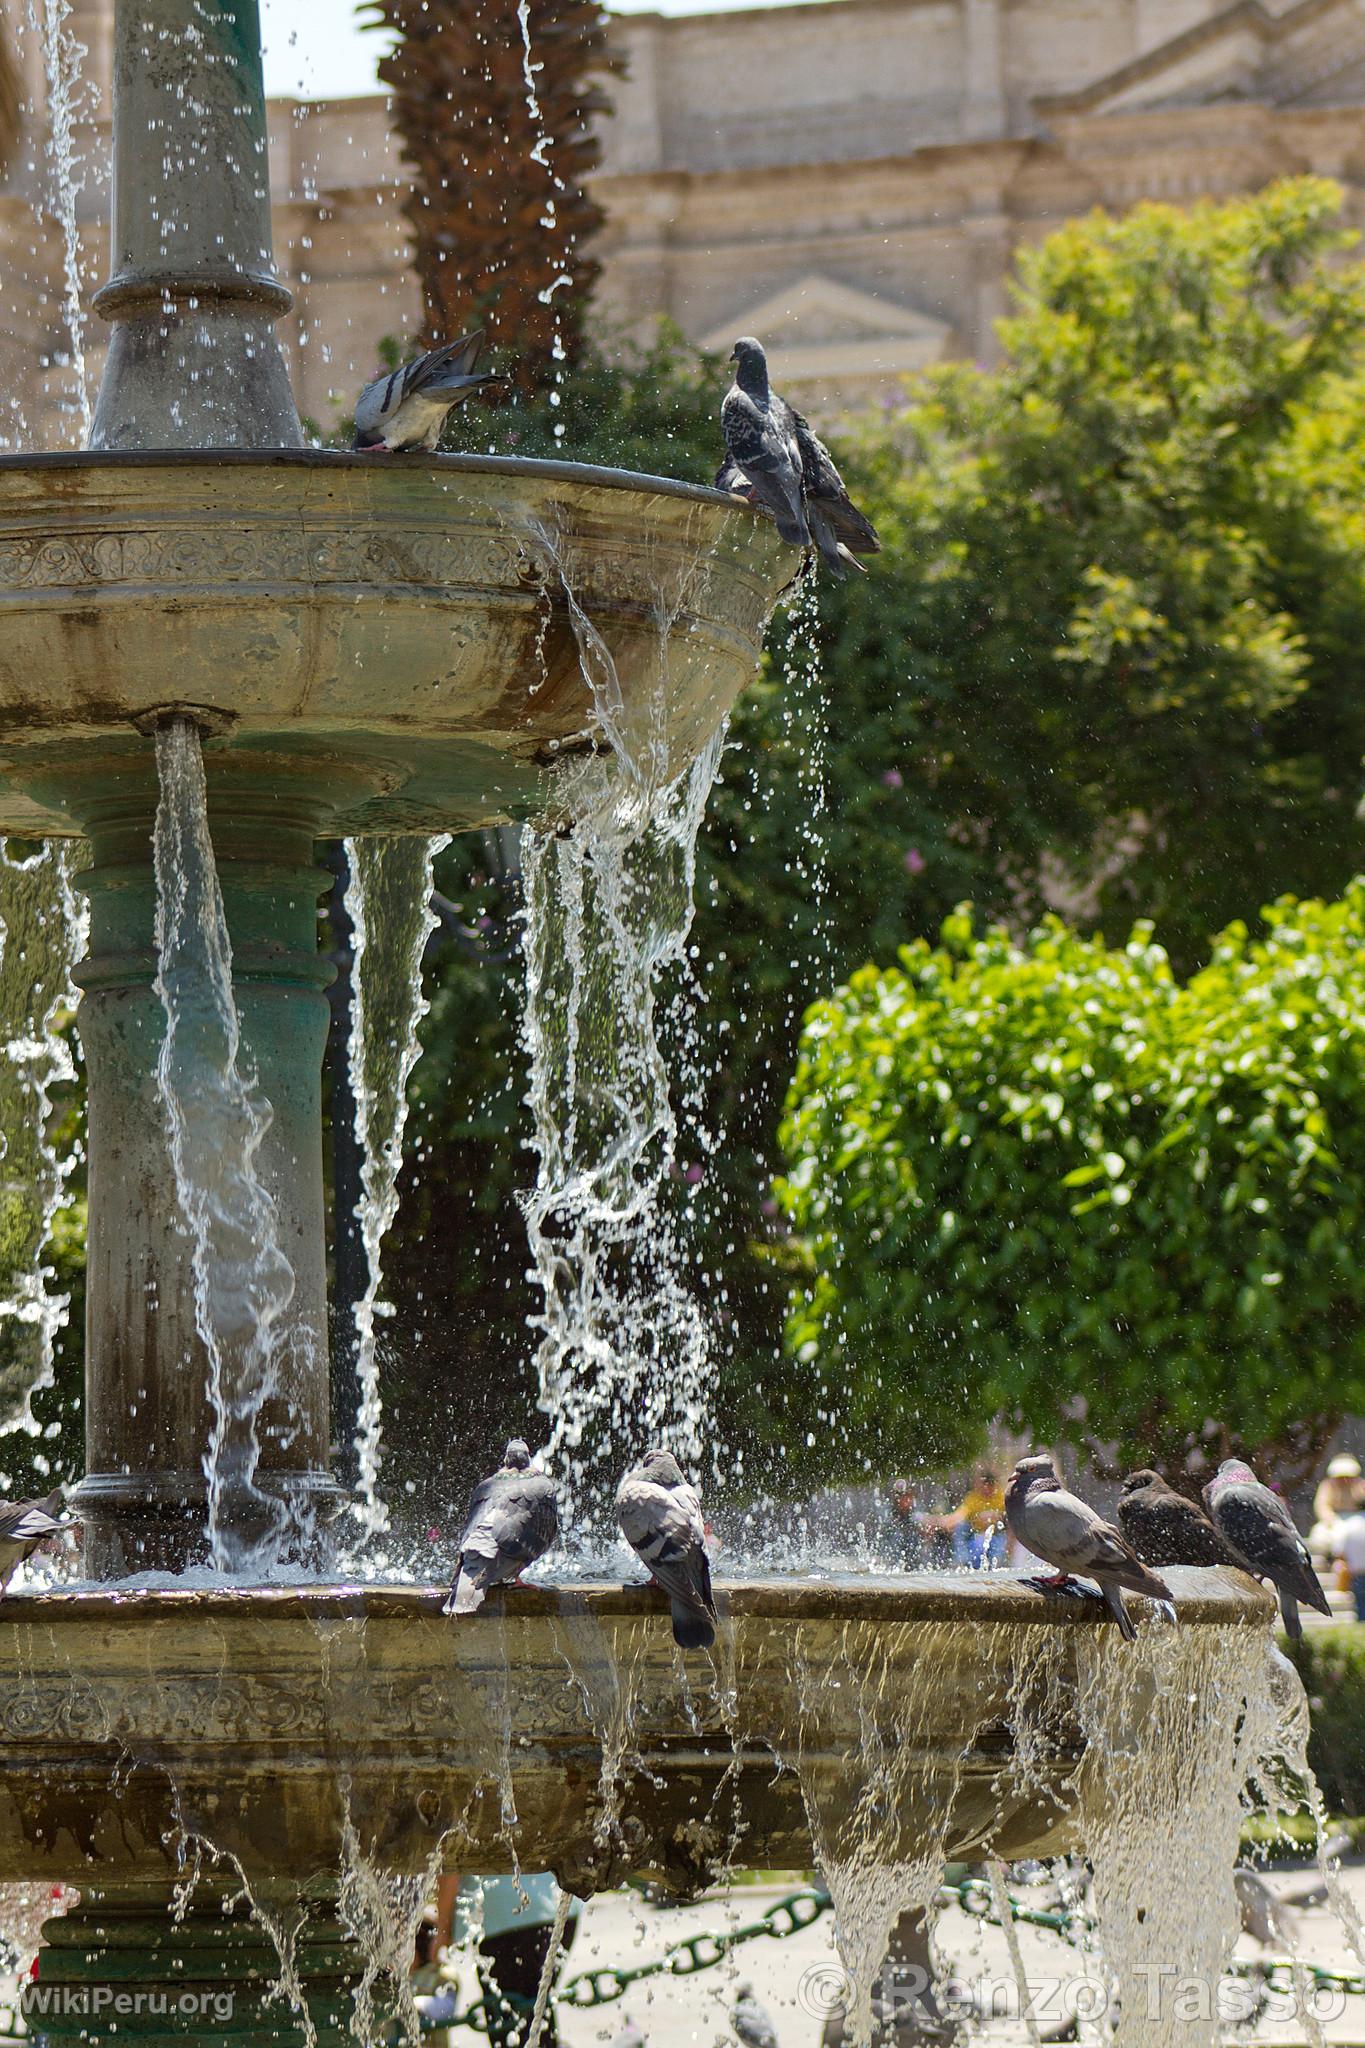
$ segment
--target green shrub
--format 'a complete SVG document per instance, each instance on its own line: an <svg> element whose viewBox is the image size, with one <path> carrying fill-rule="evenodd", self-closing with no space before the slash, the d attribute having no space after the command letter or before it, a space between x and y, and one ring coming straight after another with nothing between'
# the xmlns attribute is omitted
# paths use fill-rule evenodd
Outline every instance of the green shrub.
<svg viewBox="0 0 1365 2048"><path fill-rule="evenodd" d="M1352 1817L1365 1815L1365 1626L1350 1623L1308 1630L1299 1644L1289 1646L1289 1654L1299 1672L1310 1701L1311 1717L1309 1759L1329 1809Z"/></svg>
<svg viewBox="0 0 1365 2048"><path fill-rule="evenodd" d="M941 946L908 945L894 968L867 968L809 1013L782 1134L790 1169L779 1189L808 1267L788 1317L788 1349L814 1382L845 1387L856 1425L911 1462L971 1456L987 1418L999 1412L1040 1440L1116 1446L1122 1462L1179 1464L1200 1447L1220 1455L1236 1447L1283 1471L1318 1448L1340 1413L1365 1406L1365 1268L1358 1255L1365 1218L1365 880L1336 904L1280 902L1260 940L1235 923L1217 938L1210 964L1182 985L1145 924L1119 949L1048 919L1020 946L1001 927L977 934L966 910L945 923Z"/></svg>

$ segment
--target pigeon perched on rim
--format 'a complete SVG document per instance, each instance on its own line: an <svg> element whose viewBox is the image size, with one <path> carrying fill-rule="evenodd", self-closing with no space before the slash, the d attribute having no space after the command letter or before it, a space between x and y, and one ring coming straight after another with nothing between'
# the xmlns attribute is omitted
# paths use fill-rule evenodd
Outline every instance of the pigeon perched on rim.
<svg viewBox="0 0 1365 2048"><path fill-rule="evenodd" d="M1119 1528L1141 1560L1156 1566L1186 1565L1203 1566L1232 1565L1235 1561L1199 1504L1180 1493L1154 1471L1143 1467L1124 1479L1117 1508Z"/></svg>
<svg viewBox="0 0 1365 2048"><path fill-rule="evenodd" d="M1055 1568L1055 1577L1038 1583L1059 1589L1079 1573L1095 1581L1124 1639L1135 1640L1137 1631L1123 1603L1121 1587L1158 1601L1171 1602L1170 1588L1138 1558L1121 1533L1081 1499L1063 1486L1050 1455L1036 1454L1018 1461L1005 1490L1005 1517L1010 1532L1027 1550Z"/></svg>
<svg viewBox="0 0 1365 2048"><path fill-rule="evenodd" d="M64 1498L58 1487L42 1499L0 1502L0 1593L5 1589L17 1568L46 1540L76 1526L73 1520L62 1518L59 1513Z"/></svg>
<svg viewBox="0 0 1365 2048"><path fill-rule="evenodd" d="M532 1471L529 1448L521 1438L508 1441L500 1469L479 1482L470 1499L455 1579L441 1613L463 1615L477 1612L490 1588L513 1580L555 1543L559 1527L555 1484L546 1476Z"/></svg>
<svg viewBox="0 0 1365 2048"><path fill-rule="evenodd" d="M397 451L412 449L435 451L446 416L452 408L477 390L499 381L494 373L476 373L475 365L484 340L484 330L477 330L456 341L423 354L404 366L375 378L362 390L355 407L353 448L358 451L375 450Z"/></svg>
<svg viewBox="0 0 1365 2048"><path fill-rule="evenodd" d="M736 2000L733 2013L734 2031L743 2048L778 2048L778 2037L775 2024L769 2012L757 1999L752 1983L746 1981L736 1986Z"/></svg>
<svg viewBox="0 0 1365 2048"><path fill-rule="evenodd" d="M765 351L754 337L743 337L734 345L735 379L721 407L727 455L716 476L716 486L773 515L781 537L792 545L815 547L826 566L840 579L852 568L864 573L855 555L881 551L875 528L852 504L833 458L806 419L770 388Z"/></svg>
<svg viewBox="0 0 1365 2048"><path fill-rule="evenodd" d="M1226 1459L1202 1491L1212 1524L1237 1565L1259 1578L1270 1579L1277 1589L1286 1632L1293 1641L1303 1636L1298 1609L1299 1601L1328 1616L1331 1607L1312 1567L1309 1553L1284 1502L1259 1480L1244 1461Z"/></svg>
<svg viewBox="0 0 1365 2048"><path fill-rule="evenodd" d="M624 1476L617 1493L617 1514L622 1533L669 1598L674 1640L683 1649L709 1647L715 1640L716 1614L699 1496L668 1451L655 1448Z"/></svg>
<svg viewBox="0 0 1365 2048"><path fill-rule="evenodd" d="M755 501L774 516L781 539L807 549L813 540L805 512L803 464L791 410L781 398L770 390L765 352L755 337L741 337L732 348L730 360L736 364L735 378L722 403L721 418L727 452L755 494Z"/></svg>

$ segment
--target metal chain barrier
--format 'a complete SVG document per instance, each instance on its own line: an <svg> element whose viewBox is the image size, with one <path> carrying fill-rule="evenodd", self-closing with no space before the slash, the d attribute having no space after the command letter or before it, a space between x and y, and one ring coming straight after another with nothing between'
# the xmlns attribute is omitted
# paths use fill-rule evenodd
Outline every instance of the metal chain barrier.
<svg viewBox="0 0 1365 2048"><path fill-rule="evenodd" d="M658 1957L638 1965L603 1965L570 1977L555 1994L556 2002L583 2010L620 2002L635 1983L663 1975L685 1977L720 1965L736 1947L759 1938L787 1939L810 1926L832 1907L830 1896L822 1887L807 1887L776 1900L760 1917L729 1930L700 1932L669 1946ZM1227 1965L1228 1974L1259 1981L1268 1992L1294 1991L1297 1973L1316 1987L1331 1988L1351 1996L1365 1996L1365 1976L1278 1957L1254 1961L1233 1958ZM1087 1946L1096 1931L1095 1921L1081 1911L1033 1908L1009 1895L1010 1912L1015 1923L1045 1929L1078 1946ZM941 1886L935 1898L939 1906L954 1905L973 1918L1000 1925L991 1886L985 1879L971 1877ZM488 2020L483 1999L458 2014L431 2021L432 2029L463 2026L487 2034ZM514 2010L530 2014L532 2002L507 1994L504 2002Z"/></svg>

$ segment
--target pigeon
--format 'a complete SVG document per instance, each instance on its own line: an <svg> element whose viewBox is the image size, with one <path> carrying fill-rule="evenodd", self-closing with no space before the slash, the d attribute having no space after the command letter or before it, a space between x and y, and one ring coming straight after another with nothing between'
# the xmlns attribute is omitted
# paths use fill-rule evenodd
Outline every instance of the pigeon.
<svg viewBox="0 0 1365 2048"><path fill-rule="evenodd" d="M59 1487L41 1500L6 1501L0 1504L0 1593L5 1589L18 1566L47 1539L75 1526L71 1520L61 1518L62 1493Z"/></svg>
<svg viewBox="0 0 1365 2048"><path fill-rule="evenodd" d="M1140 1559L1151 1565L1229 1565L1235 1562L1200 1506L1174 1489L1157 1473L1146 1468L1133 1472L1124 1480L1117 1510L1120 1529Z"/></svg>
<svg viewBox="0 0 1365 2048"><path fill-rule="evenodd" d="M1236 1563L1258 1578L1269 1578L1278 1591L1285 1628L1291 1640L1301 1640L1302 1628L1297 1607L1301 1601L1327 1616L1331 1607L1314 1571L1306 1547L1285 1504L1257 1479L1249 1466L1236 1459L1225 1460L1203 1491L1212 1524Z"/></svg>
<svg viewBox="0 0 1365 2048"><path fill-rule="evenodd" d="M555 1488L549 1477L530 1471L530 1452L525 1442L515 1438L507 1444L501 1469L481 1481L471 1496L461 1541L458 1571L441 1613L463 1615L477 1611L491 1587L513 1580L553 1544L559 1530Z"/></svg>
<svg viewBox="0 0 1365 2048"><path fill-rule="evenodd" d="M393 451L411 449L435 450L448 411L474 391L499 381L492 373L475 374L474 367L484 339L483 330L477 330L450 344L428 352L388 374L381 374L366 386L355 403L353 449Z"/></svg>
<svg viewBox="0 0 1365 2048"><path fill-rule="evenodd" d="M770 391L765 353L758 340L744 336L735 343L730 359L736 364L735 378L722 403L721 418L727 452L753 491L755 501L774 516L780 536L790 544L809 549L813 540L804 505L804 469L793 416L785 401Z"/></svg>
<svg viewBox="0 0 1365 2048"><path fill-rule="evenodd" d="M1017 1462L1005 1492L1006 1524L1016 1540L1036 1556L1057 1568L1055 1577L1042 1583L1059 1588L1080 1572L1095 1581L1124 1639L1135 1640L1136 1629L1125 1608L1120 1588L1125 1587L1155 1600L1169 1602L1173 1598L1165 1582L1143 1564L1117 1529L1105 1522L1093 1508L1064 1488L1049 1455L1034 1455Z"/></svg>
<svg viewBox="0 0 1365 2048"><path fill-rule="evenodd" d="M823 560L841 578L850 567L860 574L867 573L855 556L881 552L881 542L873 524L853 505L831 453L800 413L790 408L801 456L807 516L810 531Z"/></svg>
<svg viewBox="0 0 1365 2048"><path fill-rule="evenodd" d="M640 2024L629 2014L624 2014L622 2027L611 2043L611 2048L646 2048L646 2037Z"/></svg>
<svg viewBox="0 0 1365 2048"><path fill-rule="evenodd" d="M734 2031L743 2048L779 2048L776 2028L770 2013L756 1998L752 1983L746 1982L737 1985L733 2019Z"/></svg>
<svg viewBox="0 0 1365 2048"><path fill-rule="evenodd" d="M874 526L851 502L830 452L800 413L789 407L802 460L804 503L812 538L836 575L843 576L850 567L862 574L866 573L856 554L881 552L881 542ZM732 454L727 454L715 475L715 487L758 509L767 510Z"/></svg>
<svg viewBox="0 0 1365 2048"><path fill-rule="evenodd" d="M674 1640L683 1649L709 1647L715 1640L716 1616L700 1501L696 1490L686 1482L673 1456L664 1449L652 1449L623 1479L617 1493L618 1520L625 1538L650 1570L656 1582L669 1596Z"/></svg>
<svg viewBox="0 0 1365 2048"><path fill-rule="evenodd" d="M1234 1868L1233 1878L1242 1930L1263 1946L1298 1951L1299 1917L1292 1907L1274 1892L1259 1873L1243 1865Z"/></svg>

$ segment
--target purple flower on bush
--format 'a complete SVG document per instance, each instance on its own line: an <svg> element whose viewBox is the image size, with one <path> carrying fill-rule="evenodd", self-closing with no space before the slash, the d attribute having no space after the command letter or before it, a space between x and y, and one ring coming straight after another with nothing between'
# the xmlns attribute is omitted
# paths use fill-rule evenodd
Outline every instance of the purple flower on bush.
<svg viewBox="0 0 1365 2048"><path fill-rule="evenodd" d="M687 1166L682 1177L687 1185L694 1186L701 1182L704 1177L704 1167L698 1163L694 1163Z"/></svg>
<svg viewBox="0 0 1365 2048"><path fill-rule="evenodd" d="M890 789L898 789L903 787L903 775L898 768L892 767L885 770L881 778L883 785Z"/></svg>
<svg viewBox="0 0 1365 2048"><path fill-rule="evenodd" d="M916 876L924 872L927 864L921 851L916 846L912 846L905 852L903 864L910 875Z"/></svg>

